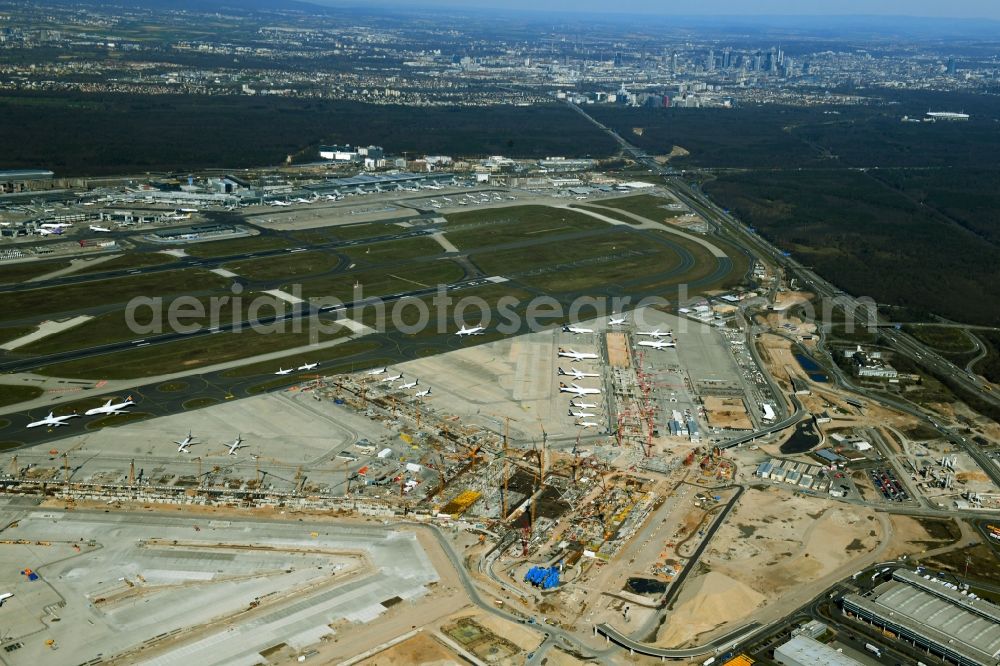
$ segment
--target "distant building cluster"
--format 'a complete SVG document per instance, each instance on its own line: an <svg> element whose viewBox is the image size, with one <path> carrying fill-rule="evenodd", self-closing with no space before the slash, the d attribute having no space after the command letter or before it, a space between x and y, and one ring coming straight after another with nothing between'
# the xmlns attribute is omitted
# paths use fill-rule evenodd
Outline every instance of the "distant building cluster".
<svg viewBox="0 0 1000 666"><path fill-rule="evenodd" d="M343 163L361 163L368 171L386 167L386 158L384 149L379 146L370 145L366 147L345 145L320 146L319 154L322 159Z"/></svg>
<svg viewBox="0 0 1000 666"><path fill-rule="evenodd" d="M899 372L884 360L880 351L866 351L859 345L856 349L844 351L844 357L853 362L854 372L857 377L871 377L885 379L898 379Z"/></svg>

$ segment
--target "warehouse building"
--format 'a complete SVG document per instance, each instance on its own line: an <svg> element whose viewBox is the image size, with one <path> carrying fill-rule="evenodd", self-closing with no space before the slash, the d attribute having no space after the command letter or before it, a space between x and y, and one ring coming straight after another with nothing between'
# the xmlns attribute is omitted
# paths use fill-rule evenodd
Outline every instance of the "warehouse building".
<svg viewBox="0 0 1000 666"><path fill-rule="evenodd" d="M865 595L849 594L843 597L843 612L850 617L869 623L929 653L961 666L996 666L1000 661L1000 608L973 595L963 594L954 586L929 576L922 577L905 569L896 569L892 575L892 580L881 584Z"/></svg>
<svg viewBox="0 0 1000 666"><path fill-rule="evenodd" d="M774 661L785 666L863 666L862 663L804 634L799 634L777 648L774 653Z"/></svg>

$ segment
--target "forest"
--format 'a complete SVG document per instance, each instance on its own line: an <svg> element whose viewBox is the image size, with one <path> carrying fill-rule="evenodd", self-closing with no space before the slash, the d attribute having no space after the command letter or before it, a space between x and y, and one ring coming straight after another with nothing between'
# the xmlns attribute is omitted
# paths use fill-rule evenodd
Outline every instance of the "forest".
<svg viewBox="0 0 1000 666"><path fill-rule="evenodd" d="M552 155L605 157L615 151L614 142L579 115L562 105L526 107L505 106L448 108L410 107L273 97L255 98L232 96L150 96L6 93L0 97L0 114L8 130L0 134L0 168L47 168L59 177L216 168L242 168L280 164L290 154L298 163L318 160L317 148L321 143L380 144L392 155L440 154L477 157L499 154L515 157L538 158Z"/></svg>
<svg viewBox="0 0 1000 666"><path fill-rule="evenodd" d="M776 245L853 295L873 297L877 302L904 306L911 310L942 316L950 320L996 326L1000 321L1000 249L989 240L862 171L803 171L726 173L703 186L713 198Z"/></svg>

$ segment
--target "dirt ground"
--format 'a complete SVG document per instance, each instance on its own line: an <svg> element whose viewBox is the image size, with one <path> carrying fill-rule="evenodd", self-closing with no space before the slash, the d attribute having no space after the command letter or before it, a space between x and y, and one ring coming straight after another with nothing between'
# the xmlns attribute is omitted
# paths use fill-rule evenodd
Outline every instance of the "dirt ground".
<svg viewBox="0 0 1000 666"><path fill-rule="evenodd" d="M805 292L785 291L777 294L773 308L776 311L782 311L800 303L808 302L812 298L813 294Z"/></svg>
<svg viewBox="0 0 1000 666"><path fill-rule="evenodd" d="M907 516L893 515L890 519L893 531L893 537L889 548L886 553L887 559L894 559L903 555L918 556L929 550L936 549L954 543L960 535L959 527L953 521L921 521Z"/></svg>
<svg viewBox="0 0 1000 666"><path fill-rule="evenodd" d="M402 665L441 666L455 666L466 663L464 659L458 658L453 652L426 633L422 632L378 654L358 663L362 666L391 666Z"/></svg>
<svg viewBox="0 0 1000 666"><path fill-rule="evenodd" d="M751 430L753 426L742 399L736 398L726 398L707 395L704 399L704 406L709 424L713 427Z"/></svg>
<svg viewBox="0 0 1000 666"><path fill-rule="evenodd" d="M608 353L609 363L611 367L622 368L627 368L630 363L629 351L625 334L620 332L612 332L606 334L606 340Z"/></svg>
<svg viewBox="0 0 1000 666"><path fill-rule="evenodd" d="M537 632L530 629L526 626L505 620L495 615L480 612L470 611L457 614L443 622L443 625L452 624L463 618L469 618L492 633L504 638L526 652L530 652L539 646L542 641L542 636Z"/></svg>
<svg viewBox="0 0 1000 666"><path fill-rule="evenodd" d="M740 581L721 573L712 571L695 578L686 585L680 596L675 611L671 613L657 637L657 645L674 646L725 624L738 621L746 614L764 603L766 597Z"/></svg>
<svg viewBox="0 0 1000 666"><path fill-rule="evenodd" d="M585 664L592 664L595 662L589 661L583 661L559 649L551 649L546 654L546 666L582 666Z"/></svg>
<svg viewBox="0 0 1000 666"><path fill-rule="evenodd" d="M779 488L750 488L715 538L701 561L709 571L696 576L688 582L656 641L663 645L680 645L726 622L746 621L755 610L766 609L769 615L786 613L859 564L859 560L879 554L884 547L880 545L892 528L873 512L863 508L846 506L815 497L797 495Z"/></svg>

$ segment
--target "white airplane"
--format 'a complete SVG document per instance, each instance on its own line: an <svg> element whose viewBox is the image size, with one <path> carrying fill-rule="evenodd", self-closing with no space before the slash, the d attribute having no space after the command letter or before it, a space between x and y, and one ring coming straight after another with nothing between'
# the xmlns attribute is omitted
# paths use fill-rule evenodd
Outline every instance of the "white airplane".
<svg viewBox="0 0 1000 666"><path fill-rule="evenodd" d="M569 325L565 325L562 330L565 332L568 332L576 334L595 333L593 329L586 328Z"/></svg>
<svg viewBox="0 0 1000 666"><path fill-rule="evenodd" d="M1 594L0 595L0 606L2 606L4 602L8 599L13 597L15 595L12 593L6 592Z"/></svg>
<svg viewBox="0 0 1000 666"><path fill-rule="evenodd" d="M298 367L298 370L302 371L307 370L312 370L319 366L318 361L313 363L306 363Z"/></svg>
<svg viewBox="0 0 1000 666"><path fill-rule="evenodd" d="M594 427L595 428L599 426L599 424L595 422L591 421L580 420L576 422L575 421L575 425L579 427L586 428Z"/></svg>
<svg viewBox="0 0 1000 666"><path fill-rule="evenodd" d="M623 325L627 322L627 315L622 314L621 317L616 317L613 315L609 317L608 323L610 326Z"/></svg>
<svg viewBox="0 0 1000 666"><path fill-rule="evenodd" d="M60 231L72 226L72 223L44 223L39 226L45 229L50 229Z"/></svg>
<svg viewBox="0 0 1000 666"><path fill-rule="evenodd" d="M476 335L482 335L485 328L481 326L475 326L467 328L464 324L459 331L455 334L459 336Z"/></svg>
<svg viewBox="0 0 1000 666"><path fill-rule="evenodd" d="M381 380L382 383L392 383L402 378L403 374L402 373L387 377Z"/></svg>
<svg viewBox="0 0 1000 666"><path fill-rule="evenodd" d="M569 410L568 414L579 419L583 418L592 417L596 416L596 414L587 412L578 412L571 410Z"/></svg>
<svg viewBox="0 0 1000 666"><path fill-rule="evenodd" d="M588 388L580 387L578 384L574 383L568 386L564 383L560 383L560 392L572 393L580 397L590 394L600 394L601 390L597 388Z"/></svg>
<svg viewBox="0 0 1000 666"><path fill-rule="evenodd" d="M97 225L90 225L89 227L90 231L106 233L112 232L110 228Z"/></svg>
<svg viewBox="0 0 1000 666"><path fill-rule="evenodd" d="M77 413L56 417L52 411L44 419L27 424L26 428L32 428L41 426L54 427L65 425L69 425L65 421L80 416Z"/></svg>
<svg viewBox="0 0 1000 666"><path fill-rule="evenodd" d="M381 368L376 368L371 370L366 373L369 376L376 376L385 373L387 369L385 366Z"/></svg>
<svg viewBox="0 0 1000 666"><path fill-rule="evenodd" d="M414 397L419 398L421 398L426 397L431 395L431 389L429 386L428 388L415 394Z"/></svg>
<svg viewBox="0 0 1000 666"><path fill-rule="evenodd" d="M577 352L571 349L565 350L559 347L558 356L567 358L571 358L577 361L592 359L597 359L598 355L594 353L587 353Z"/></svg>
<svg viewBox="0 0 1000 666"><path fill-rule="evenodd" d="M194 438L190 430L187 436L181 440L176 441L173 443L178 444L178 453L188 453L189 451L188 447L193 444Z"/></svg>
<svg viewBox="0 0 1000 666"><path fill-rule="evenodd" d="M136 404L130 394L122 403L117 404L113 404L113 399L109 399L104 405L90 409L85 412L86 416L101 415L115 415L128 413L123 409Z"/></svg>
<svg viewBox="0 0 1000 666"><path fill-rule="evenodd" d="M597 408L597 404L579 402L575 399L570 401L570 407L580 409Z"/></svg>
<svg viewBox="0 0 1000 666"><path fill-rule="evenodd" d="M277 371L273 374L278 375L287 375L293 372L293 368L285 369L279 367L279 371Z"/></svg>
<svg viewBox="0 0 1000 666"><path fill-rule="evenodd" d="M411 382L401 384L398 388L402 390L407 390L416 387L419 381L418 379Z"/></svg>
<svg viewBox="0 0 1000 666"><path fill-rule="evenodd" d="M245 446L240 433L237 437L232 443L228 444L229 448L228 455L237 455L237 451Z"/></svg>
<svg viewBox="0 0 1000 666"><path fill-rule="evenodd" d="M39 229L40 235L45 236L55 234L61 234L63 230L59 229L54 230L43 228Z"/></svg>
<svg viewBox="0 0 1000 666"><path fill-rule="evenodd" d="M558 374L562 376L571 376L578 380L583 379L589 377L598 377L601 376L597 373L588 373L580 371L572 367L569 372L565 371L563 368L559 367L558 370Z"/></svg>
<svg viewBox="0 0 1000 666"><path fill-rule="evenodd" d="M657 328L655 330L648 332L640 332L636 334L643 336L648 336L656 338L660 338L668 336L672 336L672 333L669 331L664 332Z"/></svg>
<svg viewBox="0 0 1000 666"><path fill-rule="evenodd" d="M273 201L269 204L273 206L283 207L287 207L293 205L289 202L279 201Z"/></svg>
<svg viewBox="0 0 1000 666"><path fill-rule="evenodd" d="M658 339L654 341L640 341L638 344L639 346L650 347L660 350L671 347L676 347L676 344L672 342L666 342Z"/></svg>

